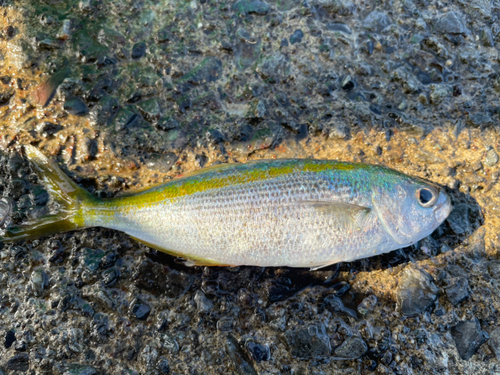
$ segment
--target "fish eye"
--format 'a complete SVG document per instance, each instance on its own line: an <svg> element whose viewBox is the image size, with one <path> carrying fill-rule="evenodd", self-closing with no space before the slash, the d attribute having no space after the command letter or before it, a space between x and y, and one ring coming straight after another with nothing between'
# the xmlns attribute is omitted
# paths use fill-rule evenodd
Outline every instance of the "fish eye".
<svg viewBox="0 0 500 375"><path fill-rule="evenodd" d="M418 189L416 193L418 202L422 207L427 208L434 206L437 200L437 193L430 189L426 188L420 188L422 189Z"/></svg>

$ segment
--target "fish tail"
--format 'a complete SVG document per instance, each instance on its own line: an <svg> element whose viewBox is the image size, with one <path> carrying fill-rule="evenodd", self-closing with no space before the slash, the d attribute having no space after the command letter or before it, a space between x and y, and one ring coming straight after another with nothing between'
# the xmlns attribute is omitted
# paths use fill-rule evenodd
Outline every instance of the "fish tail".
<svg viewBox="0 0 500 375"><path fill-rule="evenodd" d="M78 185L65 174L55 163L49 159L35 147L29 145L24 147L25 154L32 164L35 172L43 183L48 191L52 199L58 203L60 207L57 213L47 215L33 221L21 225L8 228L5 231L0 237L0 242L13 242L23 240L31 240L36 238L87 227L83 213L84 209L94 206L100 202L90 193Z"/></svg>

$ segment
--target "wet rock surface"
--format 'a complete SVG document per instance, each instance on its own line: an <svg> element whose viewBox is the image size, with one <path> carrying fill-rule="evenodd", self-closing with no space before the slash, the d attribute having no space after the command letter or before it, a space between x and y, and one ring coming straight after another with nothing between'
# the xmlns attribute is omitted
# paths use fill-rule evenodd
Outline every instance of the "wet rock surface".
<svg viewBox="0 0 500 375"><path fill-rule="evenodd" d="M380 256L318 270L187 267L170 255L158 253L118 232L96 228L0 246L0 373L75 374L392 374L491 374L500 372L499 294L500 270L500 187L498 183L500 142L496 127L500 120L499 5L494 1L441 3L436 1L356 2L347 0L273 1L163 1L99 0L42 1L8 0L0 1L0 195L0 234L6 227L33 220L58 209L17 146L32 143L55 161L76 181L100 199L130 192L212 164L259 159L309 157L382 164L441 185L451 197L455 211L430 237L411 247Z"/></svg>

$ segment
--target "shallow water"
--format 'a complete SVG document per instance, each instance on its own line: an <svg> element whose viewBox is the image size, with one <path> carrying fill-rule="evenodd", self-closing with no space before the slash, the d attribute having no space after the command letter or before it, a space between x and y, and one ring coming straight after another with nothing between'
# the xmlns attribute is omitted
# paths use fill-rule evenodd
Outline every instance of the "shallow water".
<svg viewBox="0 0 500 375"><path fill-rule="evenodd" d="M5 338L0 351L0 372L13 373L112 374L228 374L469 373L488 374L500 372L499 288L498 235L500 209L499 166L500 139L497 132L500 110L498 2L478 1L447 4L434 1L354 2L343 0L278 1L149 1L117 0L45 1L6 0L0 3L0 150L0 184L3 195L15 199L13 221L37 217L47 211L47 195L17 151L19 145L33 143L94 194L105 197L144 187L218 162L244 162L251 159L305 157L379 163L445 186L456 208L437 232L415 246L370 259L330 267L314 272L294 269L228 268L187 268L171 257L151 250L120 233L102 229L93 229L0 247L0 336Z"/></svg>

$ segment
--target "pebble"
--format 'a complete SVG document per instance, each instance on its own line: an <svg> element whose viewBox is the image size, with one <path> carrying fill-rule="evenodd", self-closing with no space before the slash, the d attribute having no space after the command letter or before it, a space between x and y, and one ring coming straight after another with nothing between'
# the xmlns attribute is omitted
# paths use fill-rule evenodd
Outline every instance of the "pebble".
<svg viewBox="0 0 500 375"><path fill-rule="evenodd" d="M293 330L289 330L284 333L284 338L291 356L294 358L306 360L326 358L330 356L331 348L330 340L326 332L326 328L322 323L317 325L311 325L306 328L300 328Z"/></svg>
<svg viewBox="0 0 500 375"><path fill-rule="evenodd" d="M0 199L0 227L5 226L3 225L8 224L11 219L12 213L12 212L14 205L13 200L10 198L4 198Z"/></svg>
<svg viewBox="0 0 500 375"><path fill-rule="evenodd" d="M374 10L364 19L363 24L363 28L369 31L379 32L391 24L392 22L391 20L385 12Z"/></svg>
<svg viewBox="0 0 500 375"><path fill-rule="evenodd" d="M74 97L72 97L68 99L67 98L64 104L64 110L67 112L72 115L79 116L85 116L89 111L89 110L86 104L80 98Z"/></svg>
<svg viewBox="0 0 500 375"><path fill-rule="evenodd" d="M333 356L337 358L334 359L347 360L352 360L357 359L364 355L368 350L368 346L362 338L355 336L353 336L346 339L339 347L334 350Z"/></svg>
<svg viewBox="0 0 500 375"><path fill-rule="evenodd" d="M482 331L478 319L474 317L475 319L463 321L451 328L451 334L455 342L459 354L463 360L468 360L473 356L482 344L486 342L488 336L486 332Z"/></svg>
<svg viewBox="0 0 500 375"><path fill-rule="evenodd" d="M357 319L357 315L355 311L344 306L344 305L341 299L337 296L332 294L333 295L328 295L324 300L324 304L327 309L333 312L339 312L351 317L355 319Z"/></svg>
<svg viewBox="0 0 500 375"><path fill-rule="evenodd" d="M156 366L160 374L165 375L169 374L170 372L170 366L167 358L163 357L160 357Z"/></svg>
<svg viewBox="0 0 500 375"><path fill-rule="evenodd" d="M492 167L497 164L499 160L499 156L498 155L494 149L489 149L491 150L487 151L485 159L484 164L489 167Z"/></svg>
<svg viewBox="0 0 500 375"><path fill-rule="evenodd" d="M225 345L226 351L237 373L241 375L257 375L256 371L253 367L248 357L245 352L241 349L239 344L233 336L229 335L226 339Z"/></svg>
<svg viewBox="0 0 500 375"><path fill-rule="evenodd" d="M493 352L494 352L497 359L498 360L500 360L500 328L496 328L496 329L492 331L489 335L490 337L488 341L488 345Z"/></svg>
<svg viewBox="0 0 500 375"><path fill-rule="evenodd" d="M434 25L433 31L440 34L450 33L451 34L469 34L470 32L467 27L466 27L461 14L457 12L448 12L439 18Z"/></svg>
<svg viewBox="0 0 500 375"><path fill-rule="evenodd" d="M145 302L138 298L132 302L130 311L132 316L133 316L139 320L146 320L149 316L151 311L151 307Z"/></svg>
<svg viewBox="0 0 500 375"><path fill-rule="evenodd" d="M89 365L77 363L72 363L67 366L67 370L62 374L65 375L97 375L98 371L93 367Z"/></svg>
<svg viewBox="0 0 500 375"><path fill-rule="evenodd" d="M399 308L403 315L410 316L418 315L422 313L432 306L436 302L439 289L437 287L434 283L432 277L426 272L411 265L404 268L402 272L396 292L396 297Z"/></svg>
<svg viewBox="0 0 500 375"><path fill-rule="evenodd" d="M320 6L327 11L331 13L337 14L343 16L348 16L354 14L356 11L356 5L352 1L348 0L312 0L311 3L316 6Z"/></svg>
<svg viewBox="0 0 500 375"><path fill-rule="evenodd" d="M449 278L447 287L445 287L445 291L448 299L452 305L457 305L461 302L465 300L470 296L471 292L468 281L465 277L453 277Z"/></svg>
<svg viewBox="0 0 500 375"><path fill-rule="evenodd" d="M10 330L8 331L7 331L5 336L4 347L7 349L9 349L16 340L15 332L11 330Z"/></svg>
<svg viewBox="0 0 500 375"><path fill-rule="evenodd" d="M20 354L15 354L8 359L5 366L7 370L17 371L24 372L28 371L30 363L29 355L26 353L18 353Z"/></svg>
<svg viewBox="0 0 500 375"><path fill-rule="evenodd" d="M494 260L489 262L488 261L487 267L489 275L494 279L500 282L500 260Z"/></svg>
<svg viewBox="0 0 500 375"><path fill-rule="evenodd" d="M269 361L270 357L271 357L270 350L269 346L265 344L261 344L252 340L246 342L245 346L251 355L252 359L258 363L264 361Z"/></svg>
<svg viewBox="0 0 500 375"><path fill-rule="evenodd" d="M361 315L365 315L371 311L376 307L378 301L376 296L375 295L371 295L365 298L364 298L362 302L358 305L358 311Z"/></svg>
<svg viewBox="0 0 500 375"><path fill-rule="evenodd" d="M131 55L132 59L137 60L145 56L146 52L146 44L143 42L139 43L138 43L133 46Z"/></svg>
<svg viewBox="0 0 500 375"><path fill-rule="evenodd" d="M292 35L289 40L292 45L301 42L304 36L302 30L298 29Z"/></svg>
<svg viewBox="0 0 500 375"><path fill-rule="evenodd" d="M195 303L196 301L197 309L201 312L207 313L213 308L213 304L212 301L208 299L202 291L198 290L195 295L194 298Z"/></svg>
<svg viewBox="0 0 500 375"><path fill-rule="evenodd" d="M233 10L240 14L250 14L265 15L269 13L270 7L267 3L262 1L256 0L240 0L233 4Z"/></svg>

